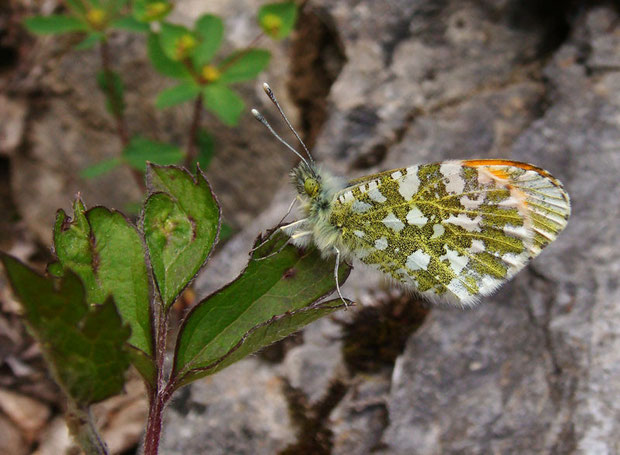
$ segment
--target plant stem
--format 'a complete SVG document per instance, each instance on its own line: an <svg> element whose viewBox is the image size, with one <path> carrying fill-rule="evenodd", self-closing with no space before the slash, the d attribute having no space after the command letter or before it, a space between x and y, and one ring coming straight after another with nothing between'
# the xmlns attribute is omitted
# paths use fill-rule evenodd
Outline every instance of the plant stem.
<svg viewBox="0 0 620 455"><path fill-rule="evenodd" d="M83 408L77 405L73 400L69 399L66 417L67 426L72 436L83 450L86 455L108 455L108 450L106 445L99 435L93 422L92 416L89 408Z"/></svg>
<svg viewBox="0 0 620 455"><path fill-rule="evenodd" d="M184 162L184 166L189 170L190 167L197 156L197 135L199 127L203 104L203 100L200 94L196 99L194 103L194 108L191 126L190 127L188 140L187 151Z"/></svg>
<svg viewBox="0 0 620 455"><path fill-rule="evenodd" d="M112 75L110 51L107 40L105 38L101 41L100 48L101 62L102 68L106 82L109 100L112 100L114 96L113 87L113 79ZM123 148L129 144L130 140L128 131L125 120L124 114L122 109L114 109L112 113L115 121L117 134L121 142ZM134 179L140 188L142 192L146 192L146 188L143 175L137 169L131 168L130 169Z"/></svg>
<svg viewBox="0 0 620 455"><path fill-rule="evenodd" d="M166 351L166 342L168 326L168 314L163 307L163 303L159 302L158 308L155 356L157 375L155 386L151 391L149 399L150 401L144 445L144 455L157 455L161 434L164 409L172 394L172 389L169 384L164 387L164 362Z"/></svg>

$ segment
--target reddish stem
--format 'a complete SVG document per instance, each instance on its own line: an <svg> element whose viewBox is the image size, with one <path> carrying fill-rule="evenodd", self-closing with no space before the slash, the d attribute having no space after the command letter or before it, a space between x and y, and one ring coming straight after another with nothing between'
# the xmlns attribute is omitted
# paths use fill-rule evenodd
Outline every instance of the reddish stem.
<svg viewBox="0 0 620 455"><path fill-rule="evenodd" d="M155 357L157 375L155 385L150 391L150 401L144 445L144 455L157 455L161 434L164 409L172 394L173 389L170 385L164 386L164 362L166 351L166 342L168 326L168 314L163 307L163 303L159 302L158 308L156 338Z"/></svg>
<svg viewBox="0 0 620 455"><path fill-rule="evenodd" d="M163 417L163 412L168 401L172 393L166 388L160 391L155 397L151 397L147 422L147 426L144 445L144 455L157 455L161 436Z"/></svg>

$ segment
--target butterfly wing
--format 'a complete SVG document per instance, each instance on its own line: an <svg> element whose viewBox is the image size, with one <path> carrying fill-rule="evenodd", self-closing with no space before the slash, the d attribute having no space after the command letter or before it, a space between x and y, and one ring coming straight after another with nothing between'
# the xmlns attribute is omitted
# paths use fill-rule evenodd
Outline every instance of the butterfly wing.
<svg viewBox="0 0 620 455"><path fill-rule="evenodd" d="M544 170L528 164L505 160L471 160L467 161L449 161L394 170L352 181L349 186L336 195L329 222L340 229L343 244L349 254L409 287L431 298L442 298L465 305L474 304L479 295L487 295L520 270L563 230L570 214L570 201L560 182Z"/></svg>

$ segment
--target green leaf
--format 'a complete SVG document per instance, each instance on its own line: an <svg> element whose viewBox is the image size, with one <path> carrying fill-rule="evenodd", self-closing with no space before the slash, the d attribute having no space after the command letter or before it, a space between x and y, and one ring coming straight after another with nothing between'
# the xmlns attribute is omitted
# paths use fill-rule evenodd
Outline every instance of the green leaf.
<svg viewBox="0 0 620 455"><path fill-rule="evenodd" d="M116 13L120 11L124 6L126 6L129 1L130 0L108 0L107 5L108 10L113 12Z"/></svg>
<svg viewBox="0 0 620 455"><path fill-rule="evenodd" d="M221 76L218 80L218 83L226 84L245 81L253 79L262 71L266 68L269 62L271 55L269 51L262 49L250 49L235 53L226 59L220 66Z"/></svg>
<svg viewBox="0 0 620 455"><path fill-rule="evenodd" d="M173 87L163 90L157 97L155 104L157 108L162 109L180 104L193 99L197 98L201 91L201 87L192 81L187 81Z"/></svg>
<svg viewBox="0 0 620 455"><path fill-rule="evenodd" d="M77 14L82 14L86 13L87 9L86 8L86 4L80 0L65 0L70 10Z"/></svg>
<svg viewBox="0 0 620 455"><path fill-rule="evenodd" d="M146 22L142 22L131 16L123 16L117 19L116 19L110 24L112 28L124 30L132 32L143 33L147 33L150 31L150 27Z"/></svg>
<svg viewBox="0 0 620 455"><path fill-rule="evenodd" d="M138 21L145 22L161 21L171 12L173 5L167 1L155 0L134 0L133 5L133 12L134 16Z"/></svg>
<svg viewBox="0 0 620 455"><path fill-rule="evenodd" d="M85 179L91 179L99 176L109 172L119 166L123 162L118 158L111 158L113 159L106 160L87 167L80 172L80 176Z"/></svg>
<svg viewBox="0 0 620 455"><path fill-rule="evenodd" d="M345 308L345 304L338 298L275 316L251 329L241 338L237 344L218 360L202 368L188 371L176 385L175 389L208 375L214 374L249 355L300 330L307 325L338 310ZM353 303L347 300L348 305Z"/></svg>
<svg viewBox="0 0 620 455"><path fill-rule="evenodd" d="M81 406L87 406L121 392L125 379L125 372L129 365L129 357L124 345L130 334L130 328L123 325L112 299L105 300L102 304L89 307L84 287L76 274L66 270L62 279L43 278L11 256L0 253L0 258L3 263L12 287L24 310L24 316L32 333L38 341L55 379L66 393Z"/></svg>
<svg viewBox="0 0 620 455"><path fill-rule="evenodd" d="M190 57L198 44L198 40L190 30L183 26L169 23L162 23L159 38L162 50L167 57L174 61L182 61L187 58Z"/></svg>
<svg viewBox="0 0 620 455"><path fill-rule="evenodd" d="M198 149L198 153L196 158L192 164L194 167L198 162L202 169L207 169L213 157L215 150L215 140L213 136L203 129L199 129L196 138L196 142Z"/></svg>
<svg viewBox="0 0 620 455"><path fill-rule="evenodd" d="M245 108L243 100L231 89L221 84L209 84L203 88L203 98L206 108L212 112L225 124L229 126L236 126L241 115Z"/></svg>
<svg viewBox="0 0 620 455"><path fill-rule="evenodd" d="M62 264L59 262L52 262L47 264L46 271L48 275L58 278L62 277L64 270Z"/></svg>
<svg viewBox="0 0 620 455"><path fill-rule="evenodd" d="M287 2L273 3L262 6L259 10L258 15L259 24L265 33L275 39L282 39L289 35L293 28L297 19L298 9L294 1Z"/></svg>
<svg viewBox="0 0 620 455"><path fill-rule="evenodd" d="M87 50L92 48L104 38L103 34L96 32L94 32L89 34L79 43L74 46L74 50Z"/></svg>
<svg viewBox="0 0 620 455"><path fill-rule="evenodd" d="M97 73L97 82L99 86L106 98L106 108L110 114L117 116L122 114L125 108L124 95L124 84L119 74L112 71L101 71Z"/></svg>
<svg viewBox="0 0 620 455"><path fill-rule="evenodd" d="M184 79L192 77L183 63L171 59L166 56L161 46L159 35L154 33L150 33L147 40L147 49L149 58L154 68L160 73L166 76L179 79Z"/></svg>
<svg viewBox="0 0 620 455"><path fill-rule="evenodd" d="M132 364L144 379L148 387L152 387L156 384L157 372L155 364L152 357L148 356L145 352L135 348L131 345L127 345L130 359Z"/></svg>
<svg viewBox="0 0 620 455"><path fill-rule="evenodd" d="M179 333L173 371L174 377L181 378L189 374L181 383L212 373L250 353L255 351L274 341L279 337L267 336L269 330L266 326L277 320L286 321L282 327L273 327L276 332L287 334L299 329L302 325L332 311L321 306L318 315L308 310L313 317L306 320L307 315L290 319L286 312L296 312L320 300L335 289L334 260L324 261L316 249L303 252L292 246L288 246L272 257L265 257L279 250L289 238L279 232L255 252L245 271L234 281L195 306L185 320ZM345 280L351 268L343 262L339 267L340 283Z"/></svg>
<svg viewBox="0 0 620 455"><path fill-rule="evenodd" d="M24 24L29 31L36 34L59 34L73 32L79 32L88 31L88 26L86 23L75 17L63 15L51 15L47 16L37 16L26 18Z"/></svg>
<svg viewBox="0 0 620 455"><path fill-rule="evenodd" d="M135 169L144 172L148 161L164 165L179 163L183 158L183 152L176 146L171 144L149 140L140 136L135 136L123 150L123 158L126 163Z"/></svg>
<svg viewBox="0 0 620 455"><path fill-rule="evenodd" d="M207 14L200 17L197 21L195 27L196 35L201 39L193 54L193 60L195 65L199 67L211 61L221 44L223 36L224 28L222 19L213 15Z"/></svg>
<svg viewBox="0 0 620 455"><path fill-rule="evenodd" d="M206 261L216 240L220 225L220 208L203 173L198 168L195 180L186 170L172 166L166 167L149 164L147 168L147 184L150 195L145 204L143 214L143 230L156 283L165 307L169 308L183 290L195 276Z"/></svg>
<svg viewBox="0 0 620 455"><path fill-rule="evenodd" d="M79 276L84 283L89 303L103 303L108 296L112 296L124 321L131 326L132 331L129 343L148 355L152 355L152 345L150 315L149 282L145 261L145 252L140 236L134 226L129 223L121 213L98 207L86 211L82 202L78 198L74 203L74 212L73 219L68 218L64 211L60 210L57 214L54 231L54 249L59 262Z"/></svg>

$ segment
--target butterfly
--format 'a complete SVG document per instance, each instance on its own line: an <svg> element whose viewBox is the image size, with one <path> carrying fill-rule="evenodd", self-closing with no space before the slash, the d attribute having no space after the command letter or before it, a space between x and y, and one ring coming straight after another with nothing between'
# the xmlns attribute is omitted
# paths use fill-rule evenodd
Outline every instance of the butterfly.
<svg viewBox="0 0 620 455"><path fill-rule="evenodd" d="M262 115L253 109L254 116L269 128L272 133L302 160L291 172L291 180L296 188L304 217L280 228L290 236L290 242L299 247L314 245L325 256L336 255L336 276L340 260L360 262L380 272L406 288L431 300L447 302L462 306L472 306L483 296L490 294L511 278L558 236L567 224L570 213L570 200L560 181L545 170L530 164L502 159L457 160L410 166L349 180L336 177L315 163L306 147L287 119L268 85L264 83L264 89L304 148L307 159L278 136ZM338 295L344 300L336 278Z"/></svg>

